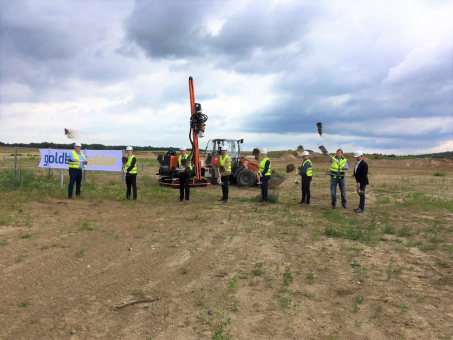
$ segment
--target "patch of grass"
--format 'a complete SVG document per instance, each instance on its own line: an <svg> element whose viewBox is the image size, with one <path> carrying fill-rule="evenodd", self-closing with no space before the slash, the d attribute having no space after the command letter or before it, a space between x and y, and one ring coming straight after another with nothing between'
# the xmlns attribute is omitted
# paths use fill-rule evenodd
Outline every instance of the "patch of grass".
<svg viewBox="0 0 453 340"><path fill-rule="evenodd" d="M449 268L450 266L449 264L443 261L439 258L436 258L436 263L439 267L444 268Z"/></svg>
<svg viewBox="0 0 453 340"><path fill-rule="evenodd" d="M410 307L406 303L402 302L400 304L400 309L402 313L407 313L405 312L409 311Z"/></svg>
<svg viewBox="0 0 453 340"><path fill-rule="evenodd" d="M278 193L271 191L270 190L268 197L268 203L278 203L279 201L279 193Z"/></svg>
<svg viewBox="0 0 453 340"><path fill-rule="evenodd" d="M373 315L372 314L372 318L377 318L381 315L382 311L382 306L380 305L378 305Z"/></svg>
<svg viewBox="0 0 453 340"><path fill-rule="evenodd" d="M290 270L289 266L288 265L285 269L285 272L283 274L283 287L288 287L293 281L293 277Z"/></svg>
<svg viewBox="0 0 453 340"><path fill-rule="evenodd" d="M24 301L20 303L19 302L19 307L26 308L30 307L29 306L29 300L26 300Z"/></svg>
<svg viewBox="0 0 453 340"><path fill-rule="evenodd" d="M407 225L404 225L400 230L399 228L397 235L400 237L408 237L412 235L411 230L412 232L412 227Z"/></svg>
<svg viewBox="0 0 453 340"><path fill-rule="evenodd" d="M306 277L308 281L308 282L310 285L313 284L314 280L314 275L312 271L310 269L310 271L307 275Z"/></svg>
<svg viewBox="0 0 453 340"><path fill-rule="evenodd" d="M432 175L438 177L445 177L446 175L446 173L444 172L436 172Z"/></svg>
<svg viewBox="0 0 453 340"><path fill-rule="evenodd" d="M82 248L78 250L75 254L76 257L82 257L84 254L86 250Z"/></svg>
<svg viewBox="0 0 453 340"><path fill-rule="evenodd" d="M262 263L255 263L255 267L254 268L251 272L254 276L260 276L266 273L266 272L263 268L264 264Z"/></svg>
<svg viewBox="0 0 453 340"><path fill-rule="evenodd" d="M324 231L326 236L328 236L340 238L353 240L368 241L370 240L370 235L359 228L355 226L347 225L349 224L344 224L337 228L331 225L326 227Z"/></svg>
<svg viewBox="0 0 453 340"><path fill-rule="evenodd" d="M232 291L236 291L237 290L239 285L238 284L236 276L233 276L229 282L228 282L227 286L228 290Z"/></svg>
<svg viewBox="0 0 453 340"><path fill-rule="evenodd" d="M286 297L281 297L279 300L280 305L282 305L284 307L290 307L292 303L292 297L290 296L284 296Z"/></svg>
<svg viewBox="0 0 453 340"><path fill-rule="evenodd" d="M383 229L383 233L386 234L391 234L391 235L395 234L395 230L394 230L393 226L392 226L388 224L386 224Z"/></svg>
<svg viewBox="0 0 453 340"><path fill-rule="evenodd" d="M214 329L212 333L212 340L232 340L231 329L227 329L231 322L231 318L224 318L224 313L222 312L217 312L219 311L213 313L215 314L210 318L210 321L214 323Z"/></svg>
<svg viewBox="0 0 453 340"><path fill-rule="evenodd" d="M15 262L18 263L23 262L23 260L27 258L28 254L24 253L22 254L20 254L16 257Z"/></svg>
<svg viewBox="0 0 453 340"><path fill-rule="evenodd" d="M81 226L79 230L82 231L86 230L89 231L93 230L94 228L94 224L90 222L86 221L84 221Z"/></svg>
<svg viewBox="0 0 453 340"><path fill-rule="evenodd" d="M8 243L9 242L5 239L2 239L0 242L0 246L6 246Z"/></svg>
<svg viewBox="0 0 453 340"><path fill-rule="evenodd" d="M145 295L143 291L141 290L132 290L130 294L135 297L144 297Z"/></svg>
<svg viewBox="0 0 453 340"><path fill-rule="evenodd" d="M360 309L360 304L362 304L363 300L364 299L360 296L357 296L353 304L353 310L356 314Z"/></svg>
<svg viewBox="0 0 453 340"><path fill-rule="evenodd" d="M31 234L25 233L27 234L22 234L18 237L21 239L26 239L32 237L32 234Z"/></svg>
<svg viewBox="0 0 453 340"><path fill-rule="evenodd" d="M189 272L190 271L186 268L182 268L181 271L182 274L188 274Z"/></svg>

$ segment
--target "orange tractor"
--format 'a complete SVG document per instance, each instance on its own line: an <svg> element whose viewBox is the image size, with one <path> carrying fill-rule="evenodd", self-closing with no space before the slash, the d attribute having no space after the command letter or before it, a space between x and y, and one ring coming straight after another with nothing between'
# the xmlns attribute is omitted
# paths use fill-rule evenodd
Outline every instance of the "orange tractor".
<svg viewBox="0 0 453 340"><path fill-rule="evenodd" d="M257 179L256 174L259 169L259 164L246 158L241 156L241 144L243 143L243 139L238 140L230 139L215 139L208 141L205 151L206 166L209 170L209 174L205 175L209 176L211 184L216 184L219 177L219 173L221 149L222 146L227 146L228 154L232 159L230 181L231 179L232 184L236 184L241 187L246 187L255 186L257 183Z"/></svg>

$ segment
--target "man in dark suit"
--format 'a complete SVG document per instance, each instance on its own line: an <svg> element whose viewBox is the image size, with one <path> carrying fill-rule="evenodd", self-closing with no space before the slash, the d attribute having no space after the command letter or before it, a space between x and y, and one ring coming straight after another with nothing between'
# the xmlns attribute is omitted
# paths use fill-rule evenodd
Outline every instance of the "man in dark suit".
<svg viewBox="0 0 453 340"><path fill-rule="evenodd" d="M365 187L369 184L368 177L368 165L363 158L363 154L362 151L356 151L354 155L357 161L354 167L354 176L356 180L357 184L357 191L359 195L360 199L358 208L354 210L356 214L357 213L363 213L365 206Z"/></svg>

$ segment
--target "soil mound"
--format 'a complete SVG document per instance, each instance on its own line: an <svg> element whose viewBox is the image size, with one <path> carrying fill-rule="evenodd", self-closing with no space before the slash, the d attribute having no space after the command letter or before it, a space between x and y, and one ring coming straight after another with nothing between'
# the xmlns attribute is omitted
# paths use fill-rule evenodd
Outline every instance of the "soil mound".
<svg viewBox="0 0 453 340"><path fill-rule="evenodd" d="M294 161L298 159L298 158L291 153L286 153L282 155L279 159L281 160L290 161Z"/></svg>

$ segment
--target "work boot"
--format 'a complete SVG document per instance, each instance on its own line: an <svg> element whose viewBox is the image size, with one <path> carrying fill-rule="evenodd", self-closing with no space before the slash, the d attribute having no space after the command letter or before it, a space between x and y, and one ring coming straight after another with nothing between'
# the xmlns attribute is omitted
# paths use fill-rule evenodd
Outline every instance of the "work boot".
<svg viewBox="0 0 453 340"><path fill-rule="evenodd" d="M356 210L355 213L362 213L365 211L363 210L359 208L359 209Z"/></svg>
<svg viewBox="0 0 453 340"><path fill-rule="evenodd" d="M306 202L302 200L297 203L298 204L303 204Z"/></svg>
<svg viewBox="0 0 453 340"><path fill-rule="evenodd" d="M359 207L355 209L352 210L355 212L361 208Z"/></svg>
<svg viewBox="0 0 453 340"><path fill-rule="evenodd" d="M342 205L343 208L346 209L347 209L347 206L346 205Z"/></svg>
<svg viewBox="0 0 453 340"><path fill-rule="evenodd" d="M223 202L224 204L228 202L228 199L224 199L226 200L223 200L222 204Z"/></svg>

